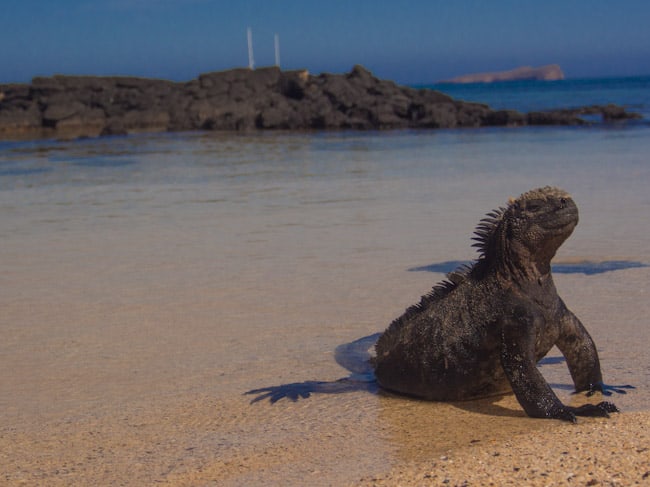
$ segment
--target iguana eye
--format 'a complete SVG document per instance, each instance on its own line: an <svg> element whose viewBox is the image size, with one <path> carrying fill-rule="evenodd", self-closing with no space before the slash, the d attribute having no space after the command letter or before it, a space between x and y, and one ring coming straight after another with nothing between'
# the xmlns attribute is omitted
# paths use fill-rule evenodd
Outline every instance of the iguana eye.
<svg viewBox="0 0 650 487"><path fill-rule="evenodd" d="M526 210L532 212L536 212L540 210L542 206L540 203L536 202L528 202L526 205Z"/></svg>

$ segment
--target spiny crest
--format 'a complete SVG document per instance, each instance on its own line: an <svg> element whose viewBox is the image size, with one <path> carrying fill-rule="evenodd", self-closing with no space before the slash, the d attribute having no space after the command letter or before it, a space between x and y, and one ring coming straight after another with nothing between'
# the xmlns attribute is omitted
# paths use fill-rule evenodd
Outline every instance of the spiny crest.
<svg viewBox="0 0 650 487"><path fill-rule="evenodd" d="M472 240L476 241L471 245L479 250L480 258L486 257L490 243L499 225L502 220L507 208L501 207L498 209L490 212L480 221L475 230ZM510 205L514 203L510 201Z"/></svg>
<svg viewBox="0 0 650 487"><path fill-rule="evenodd" d="M405 313L395 321L409 320L413 316L419 314L419 312L433 302L440 300L454 289L455 289L458 284L450 280L443 280L434 286L432 290L429 293L422 296L420 302L413 305L406 309Z"/></svg>
<svg viewBox="0 0 650 487"><path fill-rule="evenodd" d="M422 297L420 302L408 309L406 314L415 313L430 303L441 299L445 297L466 279L475 268L477 263L470 264L464 264L448 274L446 279L435 285L431 291ZM487 250L498 226L502 220L507 208L501 207L488 213L479 223L472 238L476 242L472 245L478 248L480 253L479 261L486 257Z"/></svg>
<svg viewBox="0 0 650 487"><path fill-rule="evenodd" d="M472 270L473 268L473 264L462 264L457 268L453 271L447 274L448 280L454 285L458 285L465 280Z"/></svg>
<svg viewBox="0 0 650 487"><path fill-rule="evenodd" d="M442 299L464 281L472 270L474 266L467 264L463 264L456 269L448 274L446 279L436 284L428 294L422 296L420 302L407 309L405 316L415 313L435 301Z"/></svg>

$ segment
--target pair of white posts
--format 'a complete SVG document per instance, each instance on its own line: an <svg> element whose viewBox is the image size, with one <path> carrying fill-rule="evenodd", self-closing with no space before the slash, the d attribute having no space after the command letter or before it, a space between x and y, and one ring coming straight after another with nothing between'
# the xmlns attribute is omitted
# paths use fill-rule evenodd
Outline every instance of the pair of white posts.
<svg viewBox="0 0 650 487"><path fill-rule="evenodd" d="M254 57L253 50L252 31L250 27L247 30L248 51L249 65L249 69L254 70ZM278 34L274 34L275 61L275 65L279 67L280 65L279 39Z"/></svg>

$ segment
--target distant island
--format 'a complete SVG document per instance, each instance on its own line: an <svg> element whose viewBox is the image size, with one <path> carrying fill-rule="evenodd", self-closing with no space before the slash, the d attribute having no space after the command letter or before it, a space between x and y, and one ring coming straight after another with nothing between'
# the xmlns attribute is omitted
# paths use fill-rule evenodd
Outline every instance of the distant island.
<svg viewBox="0 0 650 487"><path fill-rule="evenodd" d="M311 75L305 70L283 71L276 67L253 69L242 68L204 74L187 82L125 77L62 76L34 78L30 84L0 84L0 139L71 138L129 134L141 132L169 132L195 130L226 131L283 130L346 130L427 129L493 126L556 125L576 125L588 123L581 115L600 115L605 122L639 117L616 105L597 106L524 113L512 110L494 110L484 104L458 100L438 91L399 85L392 81L380 79L358 64L348 73Z"/></svg>
<svg viewBox="0 0 650 487"><path fill-rule="evenodd" d="M540 80L547 81L560 80L564 79L564 73L558 64L552 64L538 67L524 66L510 70L495 72L477 73L465 75L442 81L440 83L486 83L506 81L529 80Z"/></svg>

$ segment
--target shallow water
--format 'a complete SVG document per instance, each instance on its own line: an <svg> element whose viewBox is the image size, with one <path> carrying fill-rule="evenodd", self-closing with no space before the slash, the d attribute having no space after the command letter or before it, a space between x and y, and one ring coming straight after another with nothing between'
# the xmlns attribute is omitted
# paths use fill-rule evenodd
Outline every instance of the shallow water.
<svg viewBox="0 0 650 487"><path fill-rule="evenodd" d="M478 439L496 441L514 433L550 426L526 417L512 398L464 404L432 404L359 389L298 400L249 404L248 390L306 381L334 381L349 373L334 361L337 346L380 331L445 275L435 265L475 258L470 238L477 221L488 211L531 188L548 184L561 186L574 194L582 220L555 260L566 270L585 260L601 269L612 260L623 264L599 273L559 272L554 275L559 292L590 331L599 348L606 383L638 386L626 395L612 398L623 411L648 410L650 365L648 351L650 232L648 227L650 130L603 127L415 132L236 135L198 134L144 136L70 142L5 143L0 148L0 277L2 281L0 367L5 372L0 383L1 450L13 452L0 461L8 482L39 479L54 484L78 480L184 480L188 483L264 483L270 480L349 482L405 459L437 454ZM570 378L557 350L540 368L563 400L578 404L588 399L570 394Z"/></svg>

